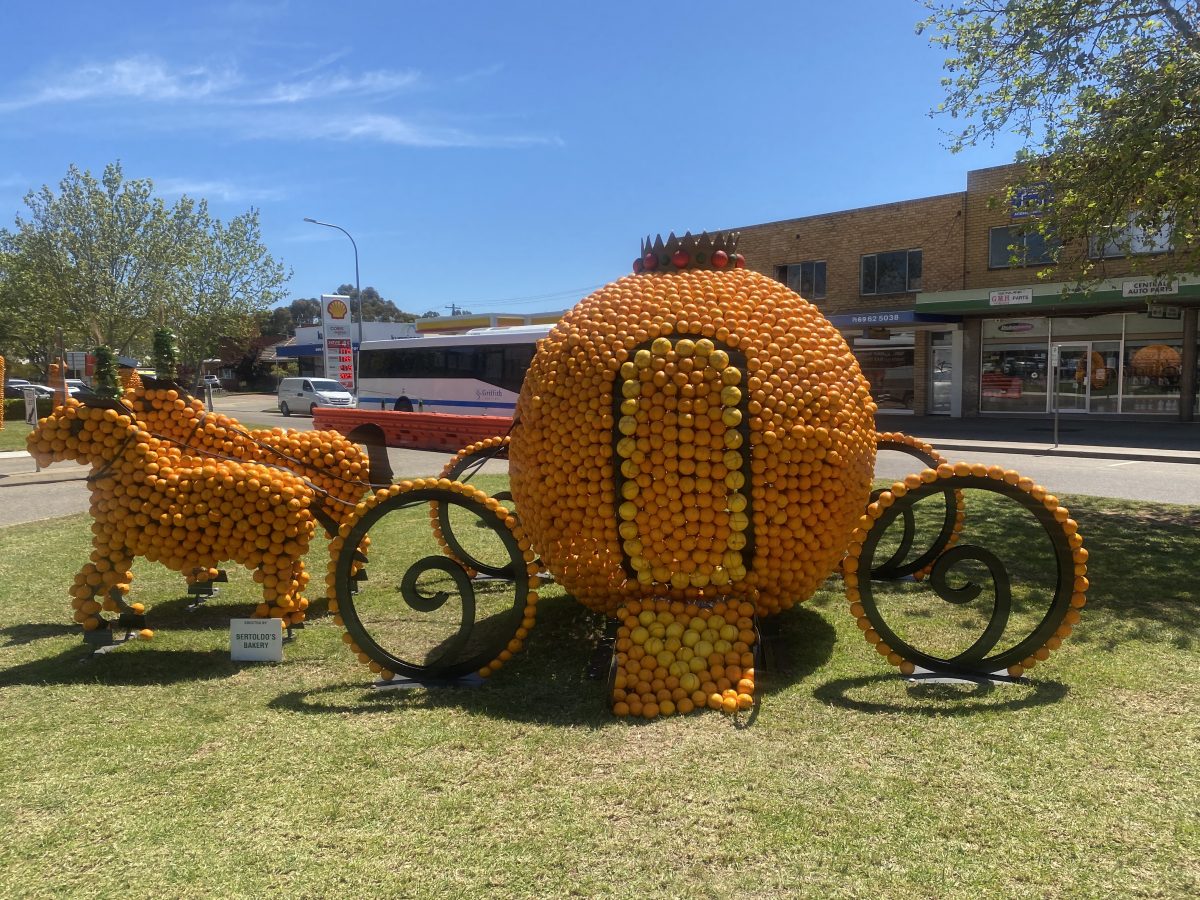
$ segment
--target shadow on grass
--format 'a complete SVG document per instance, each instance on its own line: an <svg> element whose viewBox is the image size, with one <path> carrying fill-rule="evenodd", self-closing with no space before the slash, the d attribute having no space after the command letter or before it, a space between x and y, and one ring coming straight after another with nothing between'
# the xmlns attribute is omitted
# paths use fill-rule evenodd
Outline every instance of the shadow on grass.
<svg viewBox="0 0 1200 900"><path fill-rule="evenodd" d="M224 598L219 593L199 604L196 597L187 595L155 603L146 610L147 625L155 630L172 631L202 631L211 630L228 631L231 618L251 618L258 601L246 602L224 602ZM315 598L306 611L306 622L318 621L327 616L327 601L323 598Z"/></svg>
<svg viewBox="0 0 1200 900"><path fill-rule="evenodd" d="M818 687L812 694L816 700L839 708L874 714L913 714L934 717L957 717L1038 707L1058 702L1068 694L1068 686L1058 681L1035 681L1019 685L919 683L907 683L900 675L873 675L831 681ZM904 695L892 700L861 700L848 696L853 692L873 687L891 686L903 690Z"/></svg>
<svg viewBox="0 0 1200 900"><path fill-rule="evenodd" d="M596 678L591 663L606 628L607 617L590 611L567 596L540 603L538 626L531 635L526 650L482 685L431 686L427 688L377 690L367 687L367 672L362 682L340 684L303 691L289 691L270 701L270 708L310 714L365 714L420 709L453 708L504 720L576 727L606 728L614 722L606 692L606 672ZM809 677L831 658L835 631L817 612L800 606L776 617L770 638L764 640L771 650L770 662L757 680L762 696L787 688ZM642 720L629 720L635 726Z"/></svg>
<svg viewBox="0 0 1200 900"><path fill-rule="evenodd" d="M60 637L73 633L82 633L80 627L73 623L22 623L0 629L1 648L28 644L39 640Z"/></svg>
<svg viewBox="0 0 1200 900"><path fill-rule="evenodd" d="M0 671L0 688L22 685L64 685L91 684L133 686L163 685L230 677L244 667L230 660L228 650L195 651L185 650L158 650L144 646L122 648L97 656L92 655L89 647L79 645L52 656L31 661Z"/></svg>
<svg viewBox="0 0 1200 900"><path fill-rule="evenodd" d="M1182 651L1192 649L1200 637L1200 604L1197 600L1195 561L1200 552L1200 512L1197 508L1121 501L1097 501L1092 498L1080 498L1071 504L1072 516L1077 519L1090 552L1088 577L1092 582L1083 621L1070 640L1108 651L1129 640L1171 644Z"/></svg>
<svg viewBox="0 0 1200 900"><path fill-rule="evenodd" d="M1110 653L1129 641L1165 644L1181 650L1192 650L1200 636L1200 615L1194 561L1200 552L1200 508L1080 496L1064 499L1078 524L1089 554L1087 575L1090 583L1082 620L1070 641ZM989 548L1001 559L1015 583L1027 577L1031 585L1048 578L1050 587L1039 588L1037 596L1053 594L1053 566L1046 566L1049 544L1039 528L1030 529L1012 502L971 490L967 494L967 520L961 543Z"/></svg>

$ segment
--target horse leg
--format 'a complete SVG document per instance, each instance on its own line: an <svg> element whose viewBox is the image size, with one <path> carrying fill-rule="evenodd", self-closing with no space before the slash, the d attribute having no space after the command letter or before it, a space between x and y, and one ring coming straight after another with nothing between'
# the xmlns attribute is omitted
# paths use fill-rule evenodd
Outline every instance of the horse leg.
<svg viewBox="0 0 1200 900"><path fill-rule="evenodd" d="M87 631L109 627L109 622L100 615L101 611L141 613L143 609L140 604L127 604L124 598L129 592L132 573L129 569L133 560L132 554L125 547L109 545L97 537L94 541L94 548L89 562L84 565L76 575L70 592L72 597L73 617Z"/></svg>

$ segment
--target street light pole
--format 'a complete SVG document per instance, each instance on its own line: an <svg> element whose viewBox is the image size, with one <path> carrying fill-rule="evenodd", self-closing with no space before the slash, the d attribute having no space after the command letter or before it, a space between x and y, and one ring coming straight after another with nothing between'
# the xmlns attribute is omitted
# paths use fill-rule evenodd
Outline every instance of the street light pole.
<svg viewBox="0 0 1200 900"><path fill-rule="evenodd" d="M353 386L356 397L358 390L358 355L361 350L362 338L362 313L361 290L359 278L359 263L357 245L350 233L338 225L317 220L309 217L304 217L305 222L335 229L341 231L350 241L353 247L355 264L355 282L357 313L357 332L358 336L357 347L353 355Z"/></svg>

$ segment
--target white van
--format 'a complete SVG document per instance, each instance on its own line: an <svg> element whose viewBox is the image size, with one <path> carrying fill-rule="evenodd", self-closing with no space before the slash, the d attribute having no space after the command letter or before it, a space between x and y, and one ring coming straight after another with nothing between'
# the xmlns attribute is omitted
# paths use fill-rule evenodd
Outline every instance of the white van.
<svg viewBox="0 0 1200 900"><path fill-rule="evenodd" d="M289 416L294 412L307 412L311 415L317 406L329 407L356 408L356 398L339 382L328 378L290 377L282 380L279 385L277 395L279 410L284 417Z"/></svg>

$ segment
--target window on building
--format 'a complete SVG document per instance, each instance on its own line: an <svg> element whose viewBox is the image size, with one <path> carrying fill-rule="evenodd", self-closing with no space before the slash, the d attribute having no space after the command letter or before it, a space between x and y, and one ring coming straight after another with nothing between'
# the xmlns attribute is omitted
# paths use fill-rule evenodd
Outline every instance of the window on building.
<svg viewBox="0 0 1200 900"><path fill-rule="evenodd" d="M826 260L805 261L783 267L783 276L781 280L785 281L789 288L807 299L822 299L826 297Z"/></svg>
<svg viewBox="0 0 1200 900"><path fill-rule="evenodd" d="M1142 255L1168 252L1171 248L1171 231L1167 226L1152 232L1141 226L1135 225L1136 214L1130 212L1126 225L1112 225L1102 233L1091 237L1089 241L1089 255L1095 259L1119 258L1128 255Z"/></svg>
<svg viewBox="0 0 1200 900"><path fill-rule="evenodd" d="M1024 232L1017 228L1005 226L990 229L989 238L989 268L995 269L1022 266L1040 265L1052 262L1053 255L1059 246L1059 242L1047 239L1038 232Z"/></svg>
<svg viewBox="0 0 1200 900"><path fill-rule="evenodd" d="M864 255L861 264L861 295L889 294L921 291L922 262L922 252L919 248Z"/></svg>

